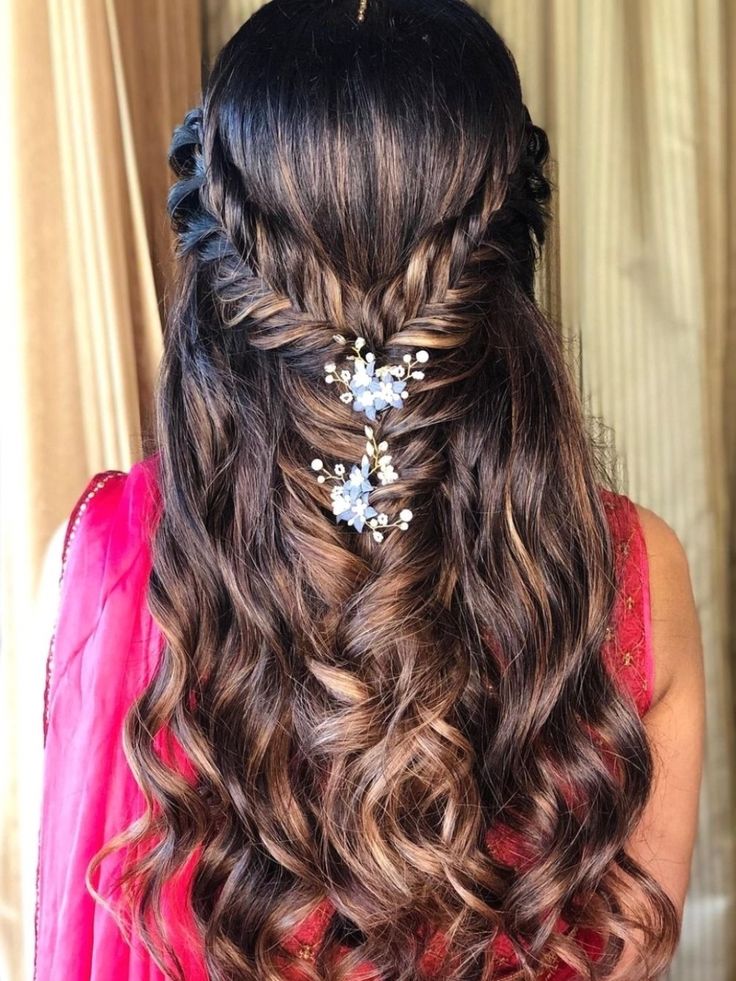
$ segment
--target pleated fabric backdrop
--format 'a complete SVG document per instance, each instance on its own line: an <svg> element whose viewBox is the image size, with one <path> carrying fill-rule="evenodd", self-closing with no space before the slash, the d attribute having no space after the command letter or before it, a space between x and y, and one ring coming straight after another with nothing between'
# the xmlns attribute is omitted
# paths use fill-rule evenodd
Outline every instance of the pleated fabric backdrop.
<svg viewBox="0 0 736 981"><path fill-rule="evenodd" d="M0 979L14 981L27 977L32 941L44 667L49 638L41 633L34 599L46 544L92 473L109 467L127 468L138 459L149 422L152 386L161 350L161 303L169 273L170 236L164 205L170 179L165 158L173 127L197 99L201 81L200 0L11 0L0 5L2 58L0 88L6 144L2 156L3 261L0 265L3 303L2 468L2 655L0 659Z"/></svg>
<svg viewBox="0 0 736 981"><path fill-rule="evenodd" d="M734 732L731 616L736 567L733 506L736 496L736 168L729 156L736 145L736 4L725 0L474 0L501 32L518 60L528 106L550 135L558 191L552 241L539 278L539 296L566 334L573 363L590 409L615 431L625 491L672 523L688 550L703 628L708 690L708 732L700 830L680 952L669 977L678 981L729 981L736 976L733 921L736 885L733 788ZM163 207L169 180L165 156L172 128L198 96L201 43L209 56L260 3L244 0L11 0L1 7L0 103L9 109L7 162L0 186L8 255L1 267L6 318L2 422L2 652L0 670L0 976L15 981L29 962L32 922L44 634L33 637L34 599L47 543L92 471L129 465L141 455L149 421L151 389L160 351L160 324L169 267L169 234Z"/></svg>

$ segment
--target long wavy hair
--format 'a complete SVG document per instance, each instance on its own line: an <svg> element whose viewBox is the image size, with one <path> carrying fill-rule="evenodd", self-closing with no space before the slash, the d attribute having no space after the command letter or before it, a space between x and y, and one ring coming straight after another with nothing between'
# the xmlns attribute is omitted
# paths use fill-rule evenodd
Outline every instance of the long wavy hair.
<svg viewBox="0 0 736 981"><path fill-rule="evenodd" d="M166 940L160 902L166 881L195 857L190 903L212 979L277 979L295 963L307 978L340 978L365 960L390 981L421 977L420 960L433 929L447 937L444 980L500 978L490 941L505 932L520 963L519 978L536 979L556 954L587 979L610 976L627 937L642 942L640 977L652 978L669 963L677 942L678 916L667 894L625 850L652 787L652 753L635 707L603 665L601 652L616 593L614 553L600 491L614 482L602 466L566 363L559 329L535 302L533 281L549 217L548 141L525 108L515 62L497 32L463 0L371 0L361 21L356 0L272 0L256 12L221 50L204 87L203 100L175 131L169 160L178 178L168 202L178 241L178 276L168 315L157 405L161 508L153 543L148 604L165 640L157 672L126 718L125 751L147 801L147 812L122 838L133 856L122 880L137 929L158 962L181 966ZM328 491L309 469L311 459L358 460L364 450L362 419L324 383L324 365L342 356L334 334L364 337L379 358L395 360L421 345L432 360L401 409L379 415L375 432L389 441L400 479L374 492L382 509L414 511L410 526L378 542L333 519ZM313 964L299 959L282 944L301 920L327 899L335 911ZM490 852L485 834L496 825L517 832L532 850L533 859L513 868ZM606 950L599 961L555 925L560 914L574 927L599 930ZM161 753L158 737L173 734L191 762L195 778L187 780ZM352 949L340 962L332 954L339 943Z"/></svg>

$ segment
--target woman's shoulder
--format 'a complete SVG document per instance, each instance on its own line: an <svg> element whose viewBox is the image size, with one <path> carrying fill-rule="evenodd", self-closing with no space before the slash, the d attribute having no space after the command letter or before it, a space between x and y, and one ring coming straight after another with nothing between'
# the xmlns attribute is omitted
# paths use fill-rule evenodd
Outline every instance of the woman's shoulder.
<svg viewBox="0 0 736 981"><path fill-rule="evenodd" d="M129 582L132 577L145 577L150 561L150 543L157 513L156 457L148 457L125 470L112 469L98 472L88 479L70 512L64 533L59 574L59 602L54 647L76 650L93 630L109 595L118 584Z"/></svg>
<svg viewBox="0 0 736 981"><path fill-rule="evenodd" d="M616 594L615 604L607 630L602 654L609 671L634 700L639 714L643 716L652 704L655 681L651 633L649 582L646 547L635 505L629 497L604 487L599 488L609 529L614 555Z"/></svg>
<svg viewBox="0 0 736 981"><path fill-rule="evenodd" d="M112 617L117 625L116 633L123 637L128 626L147 615L139 600L150 569L150 540L157 511L156 457L148 457L126 470L111 469L95 473L88 479L70 512L64 533L58 575L58 587L55 603L56 612L47 658L44 704L44 732L48 727L50 708L59 681L95 634L111 597L115 600ZM114 645L108 643L106 648L109 652Z"/></svg>
<svg viewBox="0 0 736 981"><path fill-rule="evenodd" d="M643 715L655 706L667 693L676 675L685 676L694 669L685 660L699 657L699 626L685 548L671 525L653 510L625 495L602 487L601 492L615 550L619 589L615 644L617 653L633 662L636 673L634 692Z"/></svg>
<svg viewBox="0 0 736 981"><path fill-rule="evenodd" d="M656 683L652 701L653 706L666 696L675 682L702 670L702 650L699 621L686 549L673 527L660 515L649 508L633 502L637 520L646 549L648 570L653 654L656 664Z"/></svg>
<svg viewBox="0 0 736 981"><path fill-rule="evenodd" d="M652 647L657 679L652 706L645 719L648 740L652 751L652 792L641 820L629 844L629 852L656 879L674 902L681 920L688 886L696 829L705 740L706 701L704 660L699 621L685 546L670 524L649 508L635 504L637 519L645 541L648 558L651 601Z"/></svg>
<svg viewBox="0 0 736 981"><path fill-rule="evenodd" d="M115 565L115 559L121 559L128 549L123 546L134 546L147 538L156 513L158 456L154 454L134 464L127 470L111 469L98 472L90 477L78 497L69 515L63 542L61 570L62 579L73 551L83 551L87 560L94 551L103 553L107 565ZM75 545L78 538L84 539L82 547Z"/></svg>

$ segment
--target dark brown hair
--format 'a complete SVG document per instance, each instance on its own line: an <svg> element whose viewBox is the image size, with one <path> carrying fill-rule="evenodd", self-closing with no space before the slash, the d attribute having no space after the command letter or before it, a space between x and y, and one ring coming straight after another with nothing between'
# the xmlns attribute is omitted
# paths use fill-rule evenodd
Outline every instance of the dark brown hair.
<svg viewBox="0 0 736 981"><path fill-rule="evenodd" d="M212 979L278 979L288 960L282 943L298 922L327 897L336 911L315 964L298 961L306 977L342 977L329 952L340 942L355 947L339 971L368 959L390 981L416 978L428 927L442 930L450 945L442 979L493 979L492 937L505 931L522 965L518 977L534 979L555 953L588 979L609 977L626 936L643 936L640 977L652 978L668 964L677 940L677 913L664 891L624 850L651 790L652 758L635 706L606 671L600 655L615 596L613 551L600 491L605 481L566 365L559 330L535 302L532 281L548 217L547 138L525 109L515 63L497 32L463 0L371 0L360 23L357 0L273 0L255 13L220 52L205 88L202 108L190 112L172 140L170 213L178 236L179 275L168 319L157 407L162 509L154 541L149 604L166 640L160 667L127 719L126 753L149 806L127 837L138 853L125 879L136 925L160 964L167 942L153 926L163 884L198 851L191 900ZM328 491L309 470L310 459L358 460L366 442L359 416L324 383L324 364L340 358L334 334L364 337L382 359L426 347L431 367L401 409L380 415L375 430L388 441L401 479L375 492L382 507L415 513L410 526L379 543L333 519ZM488 852L484 834L500 822L519 832L534 851L534 861L513 869ZM606 955L596 964L570 935L554 931L558 916L603 935ZM163 760L155 738L172 731L195 768L192 784Z"/></svg>

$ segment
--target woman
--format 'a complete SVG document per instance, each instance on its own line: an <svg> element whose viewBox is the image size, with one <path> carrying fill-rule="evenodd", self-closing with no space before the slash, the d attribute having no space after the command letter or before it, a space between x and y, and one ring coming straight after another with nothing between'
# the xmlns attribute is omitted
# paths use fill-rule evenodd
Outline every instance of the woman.
<svg viewBox="0 0 736 981"><path fill-rule="evenodd" d="M175 132L170 159L178 178L169 199L180 261L158 392L156 451L129 471L95 474L69 520L58 620L47 679L45 787L39 862L36 977L47 979L505 978L654 978L668 966L677 944L695 833L703 738L702 655L686 560L674 534L662 520L615 490L597 460L555 328L535 304L532 280L548 217L547 139L526 113L514 60L490 25L461 0L272 0L220 52L199 108Z"/></svg>

